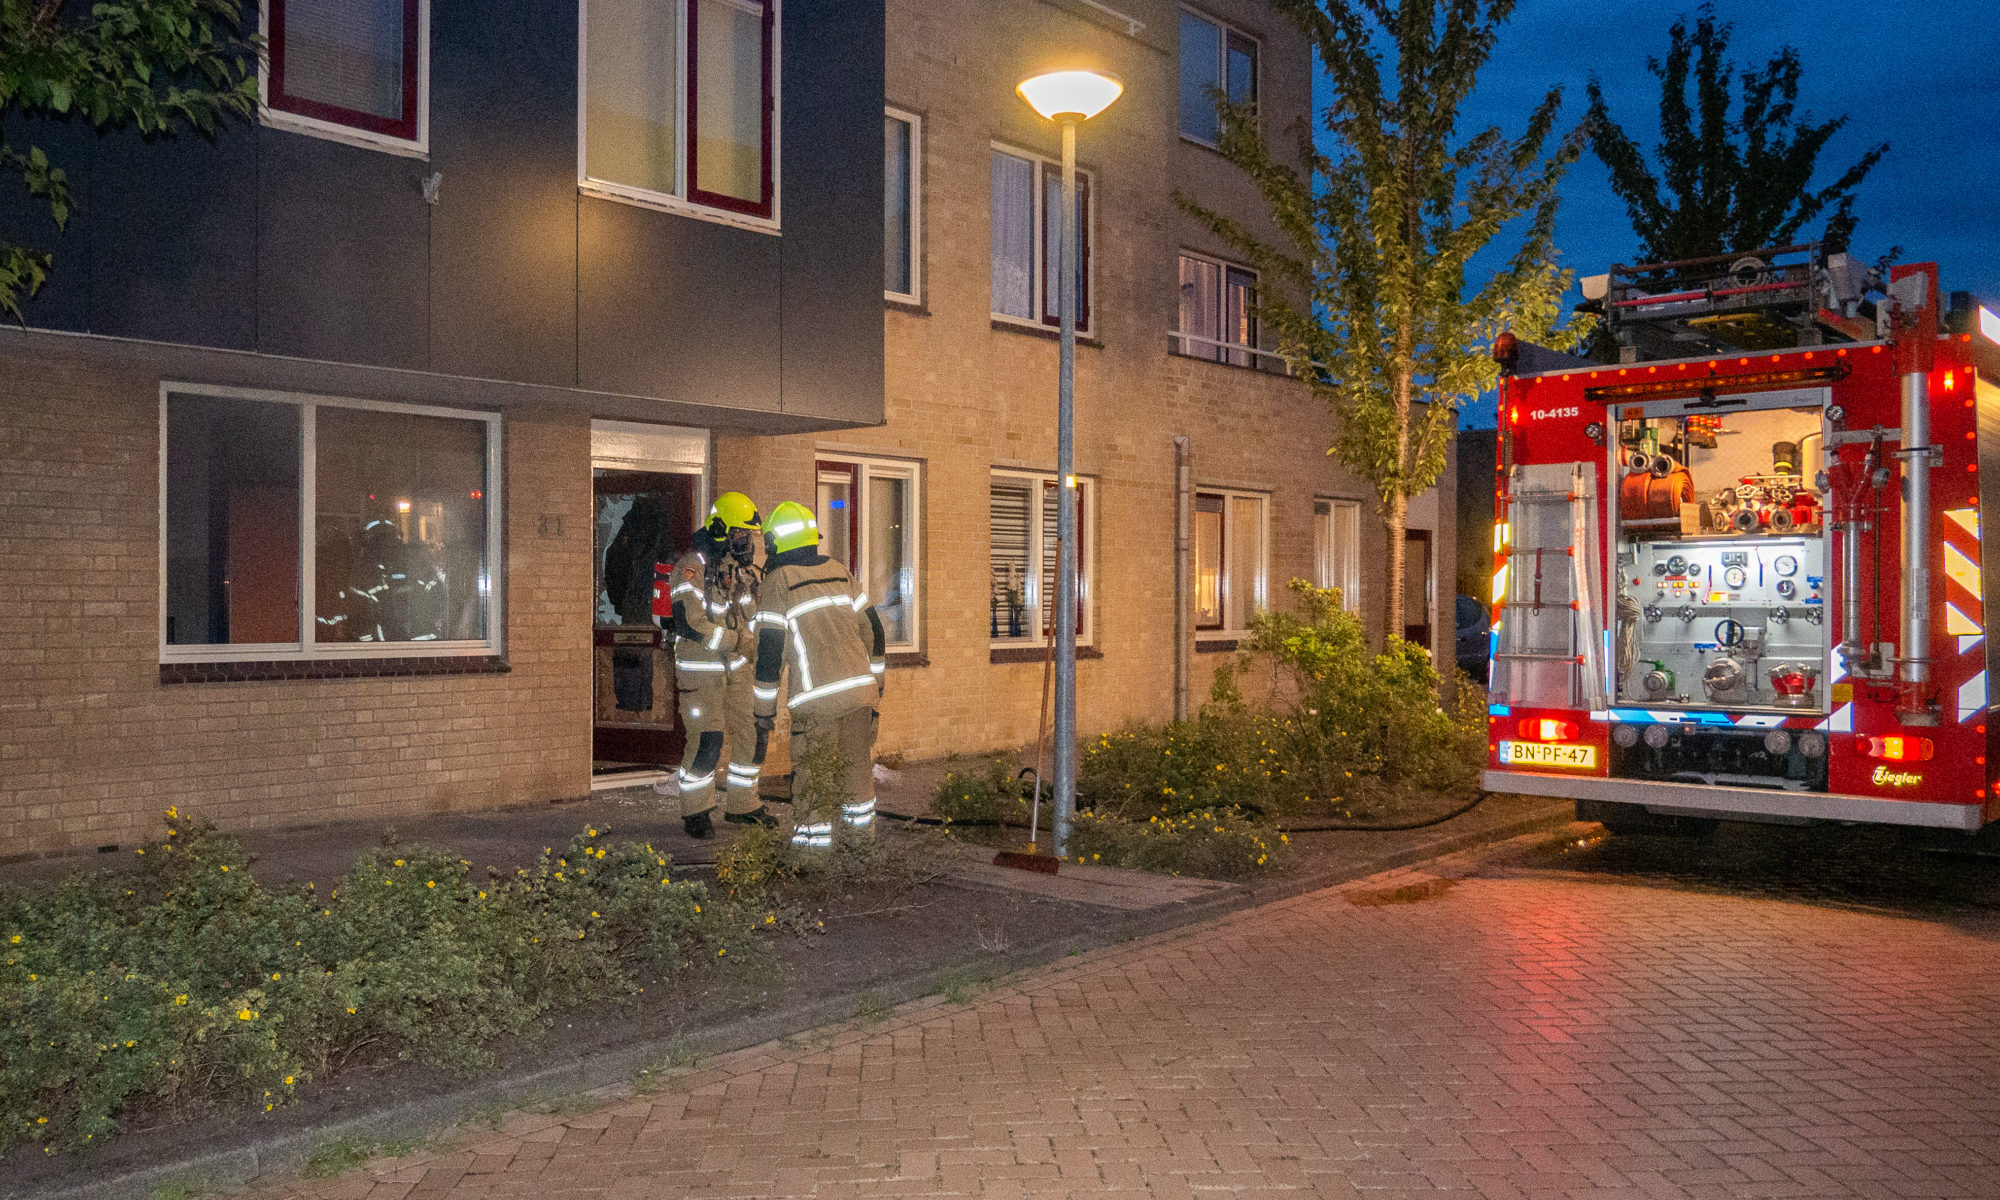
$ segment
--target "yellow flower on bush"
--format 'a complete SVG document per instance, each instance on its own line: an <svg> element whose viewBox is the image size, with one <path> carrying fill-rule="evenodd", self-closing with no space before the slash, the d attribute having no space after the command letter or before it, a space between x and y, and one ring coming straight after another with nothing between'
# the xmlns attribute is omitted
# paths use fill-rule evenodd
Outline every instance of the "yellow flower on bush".
<svg viewBox="0 0 2000 1200"><path fill-rule="evenodd" d="M401 867L405 865L405 860L400 858L395 860L394 861L394 866Z"/></svg>
<svg viewBox="0 0 2000 1200"><path fill-rule="evenodd" d="M220 871L224 873L229 872L229 868L226 864L219 867Z"/></svg>
<svg viewBox="0 0 2000 1200"><path fill-rule="evenodd" d="M295 1076L289 1075L284 1078L284 1083L289 1086L294 1084L295 1080Z"/></svg>
<svg viewBox="0 0 2000 1200"><path fill-rule="evenodd" d="M357 1009L353 1006L346 1007L346 1012L351 1015L356 1013Z"/></svg>
<svg viewBox="0 0 2000 1200"><path fill-rule="evenodd" d="M426 884L427 888L434 889L436 885L434 880L428 880Z"/></svg>
<svg viewBox="0 0 2000 1200"><path fill-rule="evenodd" d="M257 1015L252 1009L245 1008L240 1010L237 1014L240 1020L247 1021L255 1019Z"/></svg>
<svg viewBox="0 0 2000 1200"><path fill-rule="evenodd" d="M188 1002L188 995L183 993L176 996L174 1003L177 1006L185 1006Z"/></svg>

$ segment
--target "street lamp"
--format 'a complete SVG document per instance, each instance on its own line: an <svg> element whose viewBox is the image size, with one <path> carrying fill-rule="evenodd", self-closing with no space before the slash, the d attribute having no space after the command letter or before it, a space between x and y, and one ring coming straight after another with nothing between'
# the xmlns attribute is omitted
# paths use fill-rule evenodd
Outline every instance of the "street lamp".
<svg viewBox="0 0 2000 1200"><path fill-rule="evenodd" d="M1062 176L1058 300L1059 328L1059 384L1057 470L1061 499L1058 516L1059 554L1056 603L1049 625L1055 641L1055 812L1054 851L1059 858L1067 852L1075 806L1076 704L1075 678L1077 509L1074 473L1074 362L1079 231L1076 195L1076 126L1107 108L1122 92L1123 84L1113 76L1089 69L1058 69L1033 75L1019 82L1017 91L1043 118L1058 121L1062 130Z"/></svg>

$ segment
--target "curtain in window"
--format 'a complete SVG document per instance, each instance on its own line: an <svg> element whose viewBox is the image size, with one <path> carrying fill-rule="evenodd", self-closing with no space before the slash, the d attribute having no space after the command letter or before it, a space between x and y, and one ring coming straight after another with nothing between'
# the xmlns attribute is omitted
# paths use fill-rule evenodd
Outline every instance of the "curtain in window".
<svg viewBox="0 0 2000 1200"><path fill-rule="evenodd" d="M1184 134L1210 142L1218 140L1220 128L1216 105L1210 90L1220 86L1222 82L1218 77L1221 60L1221 30L1216 24L1184 10L1181 15L1180 50L1180 129Z"/></svg>
<svg viewBox="0 0 2000 1200"><path fill-rule="evenodd" d="M677 7L643 0L589 0L586 15L586 53L585 172L590 178L666 194L676 193L679 38Z"/></svg>
<svg viewBox="0 0 2000 1200"><path fill-rule="evenodd" d="M1264 501L1260 497L1230 497L1227 581L1226 589L1228 629L1247 629L1250 618L1260 611L1261 551Z"/></svg>
<svg viewBox="0 0 2000 1200"><path fill-rule="evenodd" d="M1224 522L1224 498L1219 496L1198 495L1195 502L1194 525L1195 555L1195 621L1197 628L1220 629L1224 624L1223 576Z"/></svg>
<svg viewBox="0 0 2000 1200"><path fill-rule="evenodd" d="M861 574L860 565L854 561L852 545L854 486L857 469L847 464L823 464L819 469L817 489L817 520L821 539L819 552L842 563L857 577Z"/></svg>
<svg viewBox="0 0 2000 1200"><path fill-rule="evenodd" d="M902 295L914 294L914 272L911 217L913 169L911 123L894 117L885 117L885 192L884 239L885 291Z"/></svg>
<svg viewBox="0 0 2000 1200"><path fill-rule="evenodd" d="M910 644L913 615L911 601L915 588L909 518L910 480L896 476L870 475L867 484L868 571L866 579L890 644Z"/></svg>
<svg viewBox="0 0 2000 1200"><path fill-rule="evenodd" d="M695 107L691 189L756 204L764 198L764 4L730 0L694 0L690 23L694 44L692 59Z"/></svg>
<svg viewBox="0 0 2000 1200"><path fill-rule="evenodd" d="M996 151L991 155L991 312L1035 320L1034 261L1034 162Z"/></svg>
<svg viewBox="0 0 2000 1200"><path fill-rule="evenodd" d="M1252 272L1232 267L1226 270L1223 294L1223 315L1221 339L1235 344L1254 347L1257 343L1257 331L1252 313L1256 278ZM1247 367L1253 365L1252 356L1246 351L1227 351L1227 361L1233 365Z"/></svg>
<svg viewBox="0 0 2000 1200"><path fill-rule="evenodd" d="M1044 188L1043 238L1044 268L1042 293L1044 323L1059 325L1057 281L1060 277L1061 194L1061 173L1059 168L1051 164L1043 170ZM1078 237L1077 276L1075 308L1077 328L1088 328L1090 315L1088 298L1089 270L1090 190L1088 177L1079 172L1077 179Z"/></svg>
<svg viewBox="0 0 2000 1200"><path fill-rule="evenodd" d="M1214 262L1183 255L1179 257L1179 328L1181 332L1205 338L1220 339L1220 319L1216 304L1220 268ZM1213 358L1218 353L1214 347L1202 343L1183 342L1179 349L1186 355Z"/></svg>

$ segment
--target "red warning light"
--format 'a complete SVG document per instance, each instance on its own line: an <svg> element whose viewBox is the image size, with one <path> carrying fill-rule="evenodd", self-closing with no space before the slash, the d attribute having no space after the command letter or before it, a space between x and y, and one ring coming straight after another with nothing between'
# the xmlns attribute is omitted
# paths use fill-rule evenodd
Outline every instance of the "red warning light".
<svg viewBox="0 0 2000 1200"><path fill-rule="evenodd" d="M1575 723L1549 718L1522 718L1518 724L1519 734L1523 739L1547 742L1560 742L1574 740L1578 732Z"/></svg>
<svg viewBox="0 0 2000 1200"><path fill-rule="evenodd" d="M1861 739L1865 744L1863 748L1867 757L1896 762L1918 762L1930 760L1934 754L1934 744L1929 738L1898 736L1875 736Z"/></svg>

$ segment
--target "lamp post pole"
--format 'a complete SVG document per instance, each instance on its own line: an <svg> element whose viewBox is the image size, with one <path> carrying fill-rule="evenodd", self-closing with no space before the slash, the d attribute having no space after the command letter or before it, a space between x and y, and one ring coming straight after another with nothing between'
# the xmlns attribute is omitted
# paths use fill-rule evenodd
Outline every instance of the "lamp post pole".
<svg viewBox="0 0 2000 1200"><path fill-rule="evenodd" d="M1074 380L1079 232L1076 186L1076 132L1080 117L1075 114L1061 115L1062 144L1061 223L1058 292L1059 334L1059 382L1057 448L1058 498L1058 555L1056 597L1050 628L1055 641L1054 850L1058 857L1067 855L1075 810L1076 704L1077 547L1078 490L1074 478Z"/></svg>
<svg viewBox="0 0 2000 1200"><path fill-rule="evenodd" d="M1076 126L1115 102L1124 86L1114 75L1090 69L1071 68L1047 71L1022 80L1016 90L1042 117L1059 122L1062 140L1062 174L1057 291L1059 326L1058 428L1057 432L1058 556L1055 603L1048 616L1055 675L1054 736L1054 852L1059 858L1068 852L1075 810L1076 708L1075 642L1079 615L1077 557L1078 490L1074 477L1074 376L1080 234L1076 182Z"/></svg>

